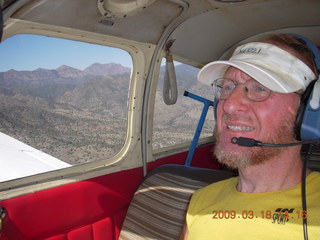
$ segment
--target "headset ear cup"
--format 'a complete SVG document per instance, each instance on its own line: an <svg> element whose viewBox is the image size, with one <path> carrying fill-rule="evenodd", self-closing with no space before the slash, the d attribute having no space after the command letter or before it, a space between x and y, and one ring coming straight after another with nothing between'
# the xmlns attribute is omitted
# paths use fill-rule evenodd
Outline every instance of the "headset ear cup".
<svg viewBox="0 0 320 240"><path fill-rule="evenodd" d="M297 114L295 124L295 132L297 140L301 141L301 127L303 123L305 112L307 107L309 103L310 96L313 91L314 85L316 81L317 80L315 80L310 83L305 91L302 95L300 105Z"/></svg>
<svg viewBox="0 0 320 240"><path fill-rule="evenodd" d="M301 102L298 110L295 124L295 131L296 139L300 141L301 141L301 128L304 115L305 110L306 108L306 104Z"/></svg>
<svg viewBox="0 0 320 240"><path fill-rule="evenodd" d="M304 126L308 126L310 119L309 120L306 113L308 106L309 105L310 105L309 101L310 97L314 90L314 85L316 81L316 80L312 81L307 88L302 96L300 106L297 114L295 126L295 130L297 138L297 140L301 140L305 134L305 127L301 127ZM319 74L320 68L320 52L318 48L312 41L308 39L303 36L296 34L288 34L294 37L298 40L301 41L307 45L312 53L313 53L315 65Z"/></svg>

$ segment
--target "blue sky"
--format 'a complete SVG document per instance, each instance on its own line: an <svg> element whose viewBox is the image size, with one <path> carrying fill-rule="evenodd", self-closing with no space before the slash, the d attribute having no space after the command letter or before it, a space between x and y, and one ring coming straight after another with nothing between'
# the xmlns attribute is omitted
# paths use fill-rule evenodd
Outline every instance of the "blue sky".
<svg viewBox="0 0 320 240"><path fill-rule="evenodd" d="M0 72L4 72L13 69L20 71L23 70L34 70L38 68L51 69L55 69L62 65L67 65L82 70L94 63L101 63L103 64L112 62L120 64L127 67L131 67L131 57L127 52L119 49L85 43L42 36L20 34L22 35L16 35L0 43Z"/></svg>

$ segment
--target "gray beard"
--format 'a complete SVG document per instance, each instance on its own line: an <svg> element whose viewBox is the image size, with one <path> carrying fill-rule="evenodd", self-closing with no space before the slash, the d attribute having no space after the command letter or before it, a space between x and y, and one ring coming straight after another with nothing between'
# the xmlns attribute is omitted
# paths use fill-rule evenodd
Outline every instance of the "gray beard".
<svg viewBox="0 0 320 240"><path fill-rule="evenodd" d="M239 152L236 153L229 151L223 147L221 143L219 134L215 130L215 136L217 140L214 151L214 153L217 158L219 162L231 168L237 169L244 168L261 164L266 162L270 159L278 155L287 149L286 147L243 147L244 151L239 154ZM271 134L261 141L268 143L276 144L287 143L295 141L294 124L294 119L289 120L282 124Z"/></svg>

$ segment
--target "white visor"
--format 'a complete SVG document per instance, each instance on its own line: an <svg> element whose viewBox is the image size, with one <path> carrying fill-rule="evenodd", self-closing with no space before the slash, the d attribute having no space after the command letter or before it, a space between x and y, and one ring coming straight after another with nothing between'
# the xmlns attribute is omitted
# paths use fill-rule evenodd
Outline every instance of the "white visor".
<svg viewBox="0 0 320 240"><path fill-rule="evenodd" d="M218 61L212 62L204 66L200 71L198 75L198 80L205 85L211 85L216 79L224 77L226 70L231 66L241 70L266 87L275 92L284 93L289 93L301 90L305 90L309 83L316 78L316 77L312 70L302 61L288 52L274 45L267 43L254 42L238 46L230 59L226 61Z"/></svg>

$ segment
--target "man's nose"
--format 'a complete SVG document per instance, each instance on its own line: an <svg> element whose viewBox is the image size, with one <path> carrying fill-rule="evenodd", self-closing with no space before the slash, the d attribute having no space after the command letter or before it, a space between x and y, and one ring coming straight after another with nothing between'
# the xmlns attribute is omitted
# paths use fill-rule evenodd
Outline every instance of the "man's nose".
<svg viewBox="0 0 320 240"><path fill-rule="evenodd" d="M247 96L247 91L246 91L244 86L242 85L238 85L233 91L229 97L224 101L223 106L223 110L227 113L231 114L237 111L244 111L248 108L248 104L250 104L250 101Z"/></svg>

